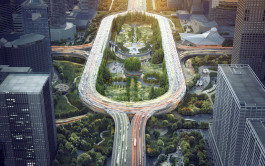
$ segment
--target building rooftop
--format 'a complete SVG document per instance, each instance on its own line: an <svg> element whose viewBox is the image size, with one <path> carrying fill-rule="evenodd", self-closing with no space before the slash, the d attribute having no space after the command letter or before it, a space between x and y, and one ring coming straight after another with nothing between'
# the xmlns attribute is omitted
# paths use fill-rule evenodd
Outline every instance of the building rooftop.
<svg viewBox="0 0 265 166"><path fill-rule="evenodd" d="M246 119L249 121L257 135L256 135L258 140L260 141L263 146L264 149L265 145L265 119Z"/></svg>
<svg viewBox="0 0 265 166"><path fill-rule="evenodd" d="M25 6L32 7L30 6L39 7L47 7L45 8L49 7L45 4L47 3L44 3L44 0L24 0L26 1L22 3L22 7L23 6L27 7Z"/></svg>
<svg viewBox="0 0 265 166"><path fill-rule="evenodd" d="M37 41L43 40L45 38L44 36L39 34L35 34L31 33L32 34L27 34L20 36L20 38L13 41L12 44L12 45L16 46L23 45L36 42Z"/></svg>
<svg viewBox="0 0 265 166"><path fill-rule="evenodd" d="M10 67L7 65L0 65L0 72L7 73L12 73L17 72L15 73L19 72L23 73L27 73L31 71L31 68L29 67Z"/></svg>
<svg viewBox="0 0 265 166"><path fill-rule="evenodd" d="M181 40L190 42L196 45L222 45L225 39L221 36L219 34L217 30L217 28L210 28L212 29L208 31L203 33L203 34L184 33L180 33L181 39Z"/></svg>
<svg viewBox="0 0 265 166"><path fill-rule="evenodd" d="M0 48L1 46L5 47L9 47L22 45L32 43L37 41L42 40L45 38L43 35L31 33L32 34L25 34L25 35L21 33L17 33L9 34L6 33L6 34L1 35L0 42Z"/></svg>
<svg viewBox="0 0 265 166"><path fill-rule="evenodd" d="M189 12L186 10L179 10L176 12L176 16L179 17L180 20L190 20L191 13L190 15Z"/></svg>
<svg viewBox="0 0 265 166"><path fill-rule="evenodd" d="M265 106L265 89L264 87L253 71L249 65L219 65L219 69L221 68L229 82L229 83L238 99L241 106Z"/></svg>
<svg viewBox="0 0 265 166"><path fill-rule="evenodd" d="M0 93L7 92L19 93L23 92L30 93L40 93L44 85L49 78L49 75L47 74L9 74L5 79L0 86Z"/></svg>

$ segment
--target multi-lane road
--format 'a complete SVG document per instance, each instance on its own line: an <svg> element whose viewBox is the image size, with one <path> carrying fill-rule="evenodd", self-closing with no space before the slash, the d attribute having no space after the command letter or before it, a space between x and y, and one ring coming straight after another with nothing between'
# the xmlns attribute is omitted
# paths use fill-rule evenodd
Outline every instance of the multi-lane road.
<svg viewBox="0 0 265 166"><path fill-rule="evenodd" d="M145 153L145 128L148 118L155 113L161 113L173 110L184 96L186 91L186 86L184 76L181 67L179 58L168 19L162 16L149 13L145 13L154 17L158 20L161 32L162 39L162 43L169 81L169 87L168 92L158 98L149 101L135 102L117 102L98 93L95 88L98 71L100 65L103 57L103 53L109 40L111 33L111 27L113 19L119 15L125 15L127 12L117 14L111 15L104 18L101 23L96 37L93 44L79 85L79 95L85 104L95 111L110 114L113 118L115 122L115 130L114 141L111 165L132 165L137 166L142 165L142 166L146 165ZM146 11L146 0L129 0L128 5L128 11ZM130 124L127 114L136 114Z"/></svg>
<svg viewBox="0 0 265 166"><path fill-rule="evenodd" d="M130 122L126 113L122 112L113 111L107 110L107 112L111 115L114 120L115 124L115 130L114 141L112 157L111 166L114 166L127 165L127 158L128 152L127 154L128 149L130 146L128 143L128 134L130 126Z"/></svg>

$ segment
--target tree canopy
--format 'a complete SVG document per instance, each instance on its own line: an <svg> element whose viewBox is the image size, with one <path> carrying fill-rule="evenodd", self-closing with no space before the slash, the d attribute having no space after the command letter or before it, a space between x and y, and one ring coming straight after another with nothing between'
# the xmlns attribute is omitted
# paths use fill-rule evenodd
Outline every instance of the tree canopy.
<svg viewBox="0 0 265 166"><path fill-rule="evenodd" d="M109 68L107 67L107 63L108 59L116 59L116 56L114 52L109 49L111 48L107 47L106 47L103 54L103 58L100 66L99 69L97 78L96 87L97 90L100 94L105 95L105 89L104 84L111 84L112 80L112 77Z"/></svg>
<svg viewBox="0 0 265 166"><path fill-rule="evenodd" d="M124 66L126 70L131 71L139 71L141 68L141 62L138 57L131 57L127 59L126 59L124 63Z"/></svg>

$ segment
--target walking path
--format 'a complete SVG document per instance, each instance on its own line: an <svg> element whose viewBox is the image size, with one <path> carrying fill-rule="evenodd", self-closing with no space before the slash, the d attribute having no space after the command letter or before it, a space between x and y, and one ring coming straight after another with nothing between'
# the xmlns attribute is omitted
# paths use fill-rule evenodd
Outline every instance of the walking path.
<svg viewBox="0 0 265 166"><path fill-rule="evenodd" d="M66 100L68 104L75 108L79 110L79 109L70 103L67 96L65 95L63 95Z"/></svg>
<svg viewBox="0 0 265 166"><path fill-rule="evenodd" d="M109 131L110 130L104 130L106 131L102 131L100 134L100 137L103 139L98 143L96 144L99 145L106 140L105 139L103 136L103 134Z"/></svg>
<svg viewBox="0 0 265 166"><path fill-rule="evenodd" d="M112 8L112 7L114 0L112 0L109 10L109 12Z"/></svg>
<svg viewBox="0 0 265 166"><path fill-rule="evenodd" d="M156 10L155 0L152 0L153 10Z"/></svg>
<svg viewBox="0 0 265 166"><path fill-rule="evenodd" d="M82 76L78 76L74 79L73 83L76 83L77 78L81 77Z"/></svg>

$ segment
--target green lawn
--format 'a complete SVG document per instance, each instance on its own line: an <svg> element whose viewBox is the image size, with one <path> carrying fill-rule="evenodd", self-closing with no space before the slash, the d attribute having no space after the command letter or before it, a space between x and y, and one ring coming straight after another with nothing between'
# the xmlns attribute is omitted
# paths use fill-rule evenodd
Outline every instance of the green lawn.
<svg viewBox="0 0 265 166"><path fill-rule="evenodd" d="M150 66L144 65L141 66L141 68L144 74L145 73L150 73L155 72L161 74L162 74L162 64L154 64L150 63Z"/></svg>
<svg viewBox="0 0 265 166"><path fill-rule="evenodd" d="M181 25L180 22L179 18L174 17L170 17L170 18L175 25L176 31L179 33L183 33L183 30Z"/></svg>
<svg viewBox="0 0 265 166"><path fill-rule="evenodd" d="M129 24L125 24L123 25L122 26L122 32L119 33L117 37L117 43L122 43L126 41L130 41L131 40L129 36L129 32L133 29L132 28Z"/></svg>
<svg viewBox="0 0 265 166"><path fill-rule="evenodd" d="M68 104L64 96L60 95L58 95L54 97L55 107L55 115L64 114L66 114L72 111L76 111L77 109L74 107Z"/></svg>
<svg viewBox="0 0 265 166"><path fill-rule="evenodd" d="M116 100L120 100L117 98L121 98L126 97L126 86L124 86L120 88L118 86L112 85L113 86L108 86L106 90L105 91L106 96L108 97L108 96L113 99Z"/></svg>
<svg viewBox="0 0 265 166"><path fill-rule="evenodd" d="M81 76L84 69L84 66L77 63L66 61L60 61L54 60L53 63L54 67L57 69L60 74L60 77L64 80L66 80L70 82L73 82L76 77Z"/></svg>
<svg viewBox="0 0 265 166"><path fill-rule="evenodd" d="M141 101L143 97L143 100L149 100L149 94L151 90L151 87L143 86L138 80L138 88L139 98Z"/></svg>
<svg viewBox="0 0 265 166"><path fill-rule="evenodd" d="M141 34L141 38L137 41L145 43L147 42L150 42L153 34L153 32L151 28L151 25L144 24L144 25L139 26L137 27L139 30Z"/></svg>
<svg viewBox="0 0 265 166"><path fill-rule="evenodd" d="M77 90L72 91L74 92L69 92L67 95L67 97L70 103L79 109L82 109L84 106L81 101L78 95L78 94Z"/></svg>

